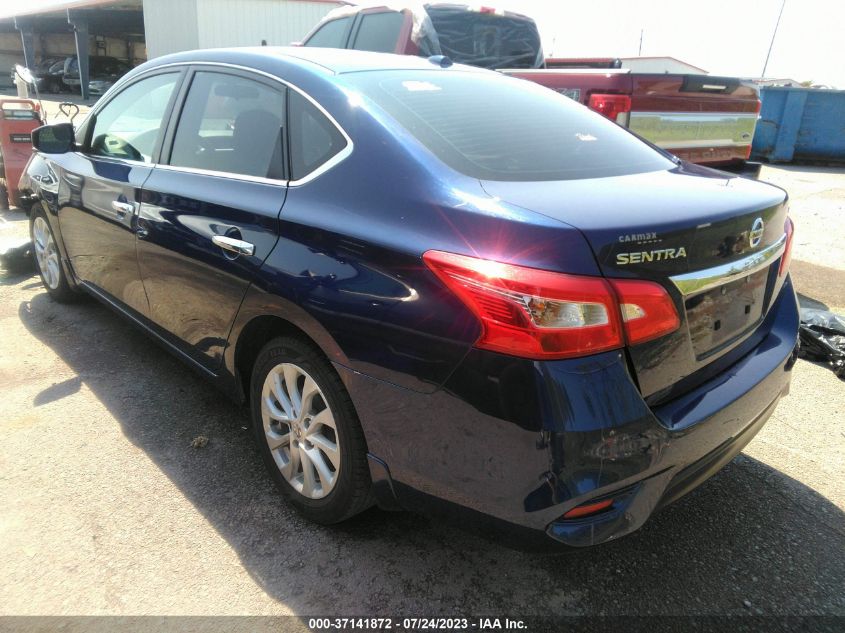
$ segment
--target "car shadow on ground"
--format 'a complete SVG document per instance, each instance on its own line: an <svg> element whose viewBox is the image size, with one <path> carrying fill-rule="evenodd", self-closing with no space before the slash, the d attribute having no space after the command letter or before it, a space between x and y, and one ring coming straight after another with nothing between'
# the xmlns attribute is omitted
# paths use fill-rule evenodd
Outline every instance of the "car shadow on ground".
<svg viewBox="0 0 845 633"><path fill-rule="evenodd" d="M556 556L523 553L448 525L408 513L390 513L373 509L342 525L328 528L308 524L286 505L265 473L248 429L247 410L234 405L129 324L94 302L58 306L43 291L20 305L19 316L29 331L57 354L108 409L128 439L145 452L236 551L242 563L263 590L297 614L418 615L518 614L523 615L752 613L777 614L845 613L845 517L839 508L808 487L761 462L741 455L701 488L656 515L638 532L612 544ZM72 381L39 393L33 406L75 392L80 382ZM211 439L203 449L190 448L191 440L201 434ZM132 359L131 368L116 358Z"/></svg>

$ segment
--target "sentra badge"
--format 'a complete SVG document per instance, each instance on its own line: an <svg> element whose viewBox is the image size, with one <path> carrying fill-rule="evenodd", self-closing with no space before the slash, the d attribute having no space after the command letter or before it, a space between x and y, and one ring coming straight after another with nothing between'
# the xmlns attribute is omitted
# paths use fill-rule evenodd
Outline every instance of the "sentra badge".
<svg viewBox="0 0 845 633"><path fill-rule="evenodd" d="M679 248L671 248L622 253L616 254L616 265L622 265L644 263L682 258L686 258L687 254L684 246Z"/></svg>

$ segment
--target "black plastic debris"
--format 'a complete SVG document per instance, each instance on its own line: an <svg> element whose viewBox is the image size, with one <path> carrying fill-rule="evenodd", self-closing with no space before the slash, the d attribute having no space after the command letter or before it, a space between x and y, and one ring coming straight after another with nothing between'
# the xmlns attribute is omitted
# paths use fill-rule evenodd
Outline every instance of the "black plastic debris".
<svg viewBox="0 0 845 633"><path fill-rule="evenodd" d="M825 305L799 296L800 312L800 323L799 332L801 345L800 350L800 357L810 360L828 363L839 378L845 379L845 316L836 314L827 309Z"/></svg>
<svg viewBox="0 0 845 633"><path fill-rule="evenodd" d="M16 244L0 247L0 267L8 273L19 274L34 271L34 259L32 253L31 240L25 239Z"/></svg>

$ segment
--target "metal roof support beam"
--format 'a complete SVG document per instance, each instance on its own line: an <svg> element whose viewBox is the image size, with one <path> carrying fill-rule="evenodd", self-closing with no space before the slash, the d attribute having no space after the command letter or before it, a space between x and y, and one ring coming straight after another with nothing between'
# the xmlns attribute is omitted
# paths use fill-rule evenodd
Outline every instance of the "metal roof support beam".
<svg viewBox="0 0 845 633"><path fill-rule="evenodd" d="M84 100L89 100L89 49L90 51L88 17L85 13L73 11L68 8L67 13L68 23L72 25L74 32L79 74L81 95Z"/></svg>
<svg viewBox="0 0 845 633"><path fill-rule="evenodd" d="M24 65L34 71L36 66L34 43L34 26L33 21L15 17L15 27L21 34L22 44L24 56Z"/></svg>

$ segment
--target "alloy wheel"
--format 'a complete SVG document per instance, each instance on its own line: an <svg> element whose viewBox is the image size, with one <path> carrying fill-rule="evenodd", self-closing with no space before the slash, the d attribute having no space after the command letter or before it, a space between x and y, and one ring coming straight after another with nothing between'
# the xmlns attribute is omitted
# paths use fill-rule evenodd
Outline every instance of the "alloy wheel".
<svg viewBox="0 0 845 633"><path fill-rule="evenodd" d="M35 218L33 225L33 244L37 262L45 284L52 290L56 290L60 282L60 266L58 253L52 233L45 219L39 216Z"/></svg>
<svg viewBox="0 0 845 633"><path fill-rule="evenodd" d="M337 482L341 461L339 438L333 413L321 389L309 374L295 363L280 363L269 372L264 382L261 398L261 412L265 438L276 465L284 478L298 493L309 499L321 499L330 493Z"/></svg>

